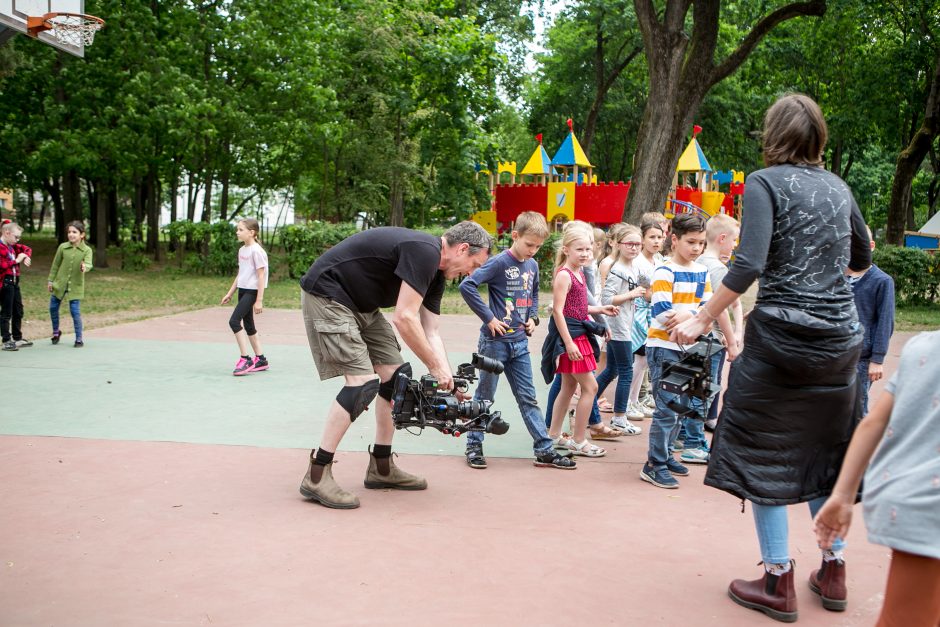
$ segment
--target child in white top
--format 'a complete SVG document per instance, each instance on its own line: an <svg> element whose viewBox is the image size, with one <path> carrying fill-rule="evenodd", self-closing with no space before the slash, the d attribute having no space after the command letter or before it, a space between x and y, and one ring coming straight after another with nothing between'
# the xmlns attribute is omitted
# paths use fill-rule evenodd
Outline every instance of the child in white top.
<svg viewBox="0 0 940 627"><path fill-rule="evenodd" d="M264 355L254 322L254 314L261 314L263 310L263 296L268 280L268 259L265 251L257 240L260 228L257 220L249 218L238 221L236 228L236 235L243 244L238 253L239 272L231 287L221 301L223 305L231 301L233 295L238 289L238 301L229 322L239 347L240 356L232 375L240 376L259 371L267 370L269 365ZM249 355L249 342L255 354L254 360Z"/></svg>

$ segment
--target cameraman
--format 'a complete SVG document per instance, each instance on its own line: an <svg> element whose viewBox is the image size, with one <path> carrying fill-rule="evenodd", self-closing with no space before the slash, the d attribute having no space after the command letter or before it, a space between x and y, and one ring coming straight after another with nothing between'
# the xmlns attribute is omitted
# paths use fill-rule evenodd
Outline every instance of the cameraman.
<svg viewBox="0 0 940 627"><path fill-rule="evenodd" d="M318 449L314 449L299 491L307 498L332 508L349 509L359 507L358 498L335 483L331 470L335 451L351 423L376 399L376 444L370 452L370 460L364 483L365 488L426 489L426 480L400 470L391 459L391 444L394 432L390 402L393 391L393 375L400 370L410 377L411 367L403 361L395 333L379 308L395 306L391 321L404 341L437 379L441 390L453 389L453 376L439 330L440 305L446 281L470 273L487 261L493 238L477 223L462 222L449 229L442 237L398 227L376 228L353 235L320 256L301 279L303 315L310 347L321 381L343 375L346 383L328 410L327 423Z"/></svg>
<svg viewBox="0 0 940 627"><path fill-rule="evenodd" d="M823 153L827 137L826 123L817 104L805 95L793 94L780 98L765 114L762 152L767 167L747 176L740 245L733 265L708 304L695 316L671 330L674 341L691 343L710 326L711 322L759 277L759 293L746 327L743 353L733 364L704 483L751 502L765 572L757 581L733 580L728 593L736 603L785 622L798 619L793 568L788 546L787 505L806 502L814 515L831 493L861 408L857 401L856 368L864 333L859 324L852 292L844 276L846 267L860 271L871 264L868 232L850 189L839 177L823 168ZM822 556L822 567L810 574L810 587L821 596L824 608L840 611L846 608L844 542L838 538Z"/></svg>

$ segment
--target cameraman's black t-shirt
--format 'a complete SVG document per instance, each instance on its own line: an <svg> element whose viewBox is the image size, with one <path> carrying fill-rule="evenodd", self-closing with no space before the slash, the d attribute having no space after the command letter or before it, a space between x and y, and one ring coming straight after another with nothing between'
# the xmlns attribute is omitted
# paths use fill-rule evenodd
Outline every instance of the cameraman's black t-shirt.
<svg viewBox="0 0 940 627"><path fill-rule="evenodd" d="M327 251L317 259L300 281L302 289L309 293L337 301L355 311L366 313L382 307L391 307L397 303L402 281L424 296L423 306L433 313L438 314L445 285L445 277L439 269L442 246L441 239L429 234L398 227L381 227L357 233Z"/></svg>

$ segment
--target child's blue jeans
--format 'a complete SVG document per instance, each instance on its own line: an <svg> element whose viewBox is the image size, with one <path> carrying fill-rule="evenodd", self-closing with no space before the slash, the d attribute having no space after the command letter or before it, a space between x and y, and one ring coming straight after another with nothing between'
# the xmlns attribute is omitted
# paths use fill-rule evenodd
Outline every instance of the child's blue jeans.
<svg viewBox="0 0 940 627"><path fill-rule="evenodd" d="M80 299L69 300L69 307L74 327L76 337L76 341L81 341L83 329L80 308ZM51 319L53 332L59 331L59 311L62 300L66 299L68 295L66 292L63 299L59 299L53 294L50 298L49 310Z"/></svg>
<svg viewBox="0 0 940 627"><path fill-rule="evenodd" d="M870 385L869 372L870 361L862 359L857 363L857 379L858 393L861 398L862 410L862 415L865 416L868 414L868 406Z"/></svg>
<svg viewBox="0 0 940 627"><path fill-rule="evenodd" d="M760 549L762 561L766 564L781 564L788 563L790 559L788 543L788 527L787 506L761 505L751 502ZM820 497L808 502L811 517L815 517L816 514L826 501L828 497ZM832 551L844 550L846 544L842 538L838 538L833 542Z"/></svg>
<svg viewBox="0 0 940 627"><path fill-rule="evenodd" d="M617 381L614 404L614 415L623 416L626 412L628 404L630 387L632 382L633 372L632 364L633 358L630 341L610 340L607 345L607 365L604 371L597 376L598 388L598 398L616 376Z"/></svg>
<svg viewBox="0 0 940 627"><path fill-rule="evenodd" d="M480 335L478 351L481 355L498 360L504 365L504 371L524 422L533 440L533 448L536 455L552 452L552 441L547 432L544 418L537 404L527 337L513 341L497 340ZM499 379L499 375L480 370L479 379L474 396L475 400L493 400ZM467 434L467 446L483 444L484 433L472 431Z"/></svg>
<svg viewBox="0 0 940 627"><path fill-rule="evenodd" d="M669 408L669 403L676 402L702 411L703 407L701 400L683 398L676 394L664 391L660 385L664 369L668 364L681 360L682 354L678 351L661 347L647 347L647 355L652 391L656 405L649 430L648 462L655 468L664 469L670 456L669 446L678 436L681 423L675 411ZM700 420L697 425L702 428Z"/></svg>

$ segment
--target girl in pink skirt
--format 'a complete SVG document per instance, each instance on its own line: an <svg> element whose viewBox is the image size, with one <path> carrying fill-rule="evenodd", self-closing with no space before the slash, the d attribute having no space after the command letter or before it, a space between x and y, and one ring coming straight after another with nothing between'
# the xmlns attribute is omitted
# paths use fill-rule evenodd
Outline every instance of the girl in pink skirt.
<svg viewBox="0 0 940 627"><path fill-rule="evenodd" d="M582 268L593 261L593 233L579 224L571 224L564 233L555 264L557 269L553 283L553 295L552 316L566 352L559 356L555 372L562 375L561 390L553 408L553 415L549 434L557 444L564 444L573 454L599 458L607 453L604 449L586 441L586 429L594 398L597 392L597 385L593 372L597 366L592 346L587 333L572 333L566 320L587 321L590 313L607 313L607 307L589 307L587 300L587 289ZM572 439L563 442L561 433L565 413L575 390L580 383L581 394L576 406Z"/></svg>

